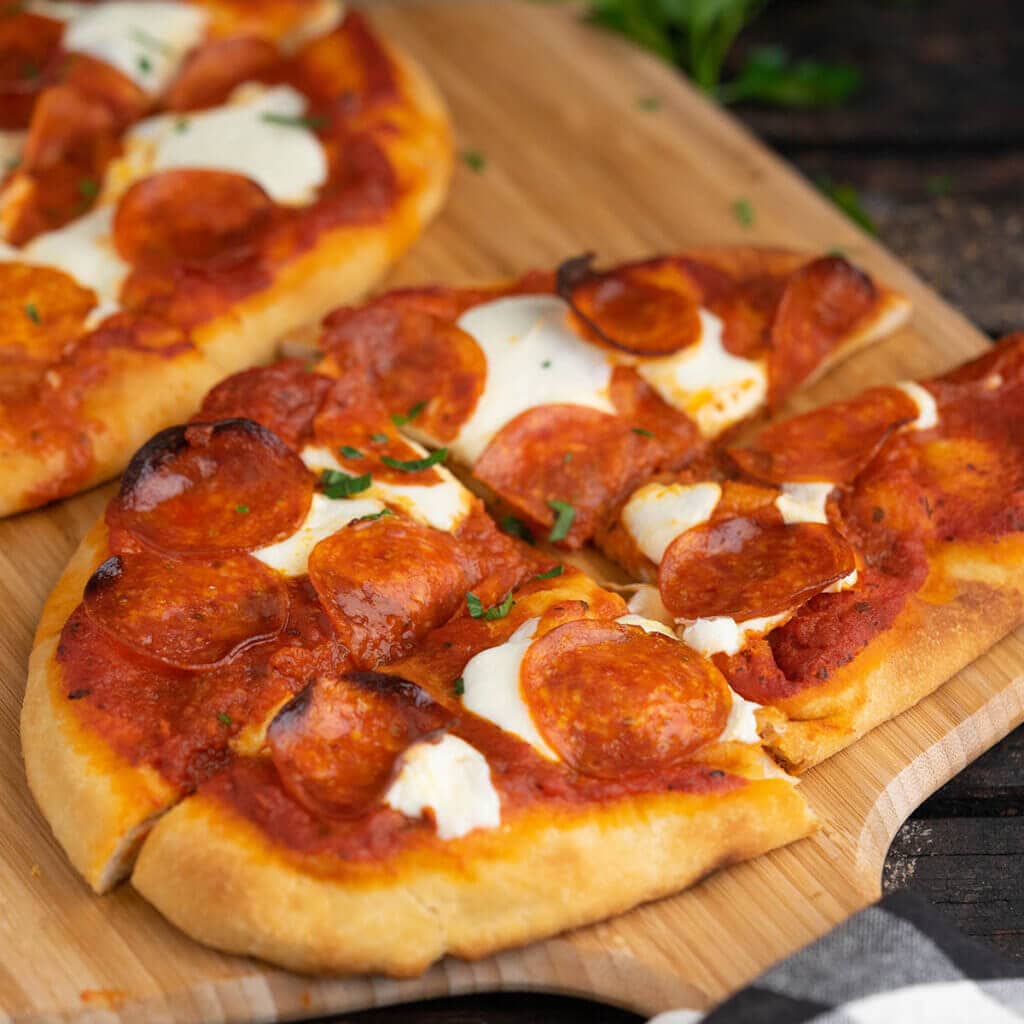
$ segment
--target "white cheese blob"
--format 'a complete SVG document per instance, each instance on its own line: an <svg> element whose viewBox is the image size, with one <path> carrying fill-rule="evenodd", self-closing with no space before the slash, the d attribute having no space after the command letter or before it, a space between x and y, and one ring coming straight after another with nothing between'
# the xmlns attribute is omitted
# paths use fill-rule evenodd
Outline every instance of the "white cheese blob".
<svg viewBox="0 0 1024 1024"><path fill-rule="evenodd" d="M518 415L533 407L556 403L576 404L614 414L608 391L612 367L604 352L573 333L566 318L570 308L562 299L549 295L525 295L504 298L474 306L460 316L456 324L475 339L486 357L487 373L484 389L471 416L450 446L457 459L470 464L476 461L499 430Z"/></svg>
<svg viewBox="0 0 1024 1024"><path fill-rule="evenodd" d="M375 498L400 508L416 520L438 529L453 532L472 509L473 495L446 469L439 465L434 467L441 476L441 482L431 485L404 485L373 479L369 488L359 494L359 498ZM352 476L362 475L340 463L332 451L320 446L307 446L301 453L302 460L313 472L320 473L326 468ZM408 442L418 455L426 456L426 450L413 442Z"/></svg>
<svg viewBox="0 0 1024 1024"><path fill-rule="evenodd" d="M623 525L642 553L656 564L660 563L666 549L675 537L709 520L721 496L721 488L717 483L705 482L694 484L664 484L655 482L644 485L632 494L622 511Z"/></svg>
<svg viewBox="0 0 1024 1024"><path fill-rule="evenodd" d="M822 593L838 593L850 589L856 585L859 577L858 571L856 568L847 575L825 589Z"/></svg>
<svg viewBox="0 0 1024 1024"><path fill-rule="evenodd" d="M444 840L459 838L476 829L497 827L501 822L500 798L493 784L487 760L480 751L456 736L447 734L437 741L424 740L412 745L402 756L398 774L383 798L386 804L410 818L421 818L426 810L432 811L438 836Z"/></svg>
<svg viewBox="0 0 1024 1024"><path fill-rule="evenodd" d="M640 361L635 364L638 372L668 403L690 415L695 421L703 437L714 438L730 426L754 412L764 403L767 393L767 378L764 360L750 360L730 354L722 344L723 324L718 317L703 309L700 313L701 333L699 341L667 357Z"/></svg>
<svg viewBox="0 0 1024 1024"><path fill-rule="evenodd" d="M637 614L631 613L620 617L615 620L619 624L636 626L640 628L646 633L653 633L660 634L675 640L677 639L671 628L663 623Z"/></svg>
<svg viewBox="0 0 1024 1024"><path fill-rule="evenodd" d="M16 167L21 159L27 134L25 131L9 130L11 131L0 131L0 175L8 173Z"/></svg>
<svg viewBox="0 0 1024 1024"><path fill-rule="evenodd" d="M462 675L464 688L462 703L468 710L524 740L545 758L552 760L560 759L542 737L522 696L520 685L520 670L523 657L533 641L538 621L534 618L526 621L501 645L479 652L466 664Z"/></svg>
<svg viewBox="0 0 1024 1024"><path fill-rule="evenodd" d="M717 616L692 620L678 620L682 627L681 638L688 646L705 656L721 653L732 655L738 653L746 644L748 637L765 634L792 617L793 611L787 611L777 615L756 618L739 622L728 616Z"/></svg>
<svg viewBox="0 0 1024 1024"><path fill-rule="evenodd" d="M167 86L178 70L185 55L201 41L207 22L206 12L197 5L166 0L150 0L146 2L112 1L100 4L34 3L31 9L38 13L66 21L61 47L68 52L85 54L113 66L150 95L159 93Z"/></svg>
<svg viewBox="0 0 1024 1024"><path fill-rule="evenodd" d="M828 524L826 511L827 501L835 485L829 482L808 482L806 483L784 483L781 488L781 493L775 501L775 505L780 512L785 524L804 523Z"/></svg>
<svg viewBox="0 0 1024 1024"><path fill-rule="evenodd" d="M719 737L719 742L737 742L755 744L760 742L760 738L755 713L762 705L746 700L730 688L732 702L728 719L723 731Z"/></svg>
<svg viewBox="0 0 1024 1024"><path fill-rule="evenodd" d="M378 501L359 498L343 499L331 499L322 494L314 493L307 516L296 532L281 541L252 552L253 556L272 568L290 576L298 576L307 573L309 557L313 549L320 541L337 532L353 520L382 511L384 506Z"/></svg>
<svg viewBox="0 0 1024 1024"><path fill-rule="evenodd" d="M180 168L219 170L243 175L258 183L276 203L299 205L311 202L328 175L327 157L316 135L301 121L307 111L306 97L289 86L266 87L249 83L236 89L227 105L187 115L161 115L142 120L125 135L125 154L108 168L104 201L115 198L134 182L153 173Z"/></svg>
<svg viewBox="0 0 1024 1024"><path fill-rule="evenodd" d="M56 268L72 276L79 284L92 289L96 294L105 314L116 310L121 287L130 267L117 254L112 238L113 207L100 207L60 228L38 236L20 250L5 244L0 244L0 260Z"/></svg>
<svg viewBox="0 0 1024 1024"><path fill-rule="evenodd" d="M932 394L919 384L912 381L896 383L895 387L902 391L913 400L918 410L918 417L903 428L907 430L925 430L933 428L938 424L938 413L937 404Z"/></svg>
<svg viewBox="0 0 1024 1024"><path fill-rule="evenodd" d="M665 625L673 624L674 620L671 614L664 605L657 587L650 584L639 584L627 603L627 607L630 613L644 618L649 621L653 620Z"/></svg>

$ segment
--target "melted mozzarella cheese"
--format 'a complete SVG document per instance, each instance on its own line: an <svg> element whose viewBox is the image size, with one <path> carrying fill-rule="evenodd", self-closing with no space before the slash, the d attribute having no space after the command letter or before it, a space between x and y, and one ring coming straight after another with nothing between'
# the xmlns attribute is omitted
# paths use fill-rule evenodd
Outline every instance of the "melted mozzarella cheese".
<svg viewBox="0 0 1024 1024"><path fill-rule="evenodd" d="M38 236L20 250L7 245L0 245L0 260L7 262L13 261L56 268L72 276L79 284L92 289L98 298L104 316L115 310L121 286L130 268L116 252L112 238L113 207L100 207L61 228Z"/></svg>
<svg viewBox="0 0 1024 1024"><path fill-rule="evenodd" d="M746 700L730 688L732 702L728 719L723 731L719 737L719 742L737 742L755 744L761 742L756 719L756 712L762 705Z"/></svg>
<svg viewBox="0 0 1024 1024"><path fill-rule="evenodd" d="M656 621L664 625L671 625L674 621L670 613L665 607L657 587L650 584L641 584L636 586L635 591L627 603L627 607L630 613L644 618L649 621Z"/></svg>
<svg viewBox="0 0 1024 1024"><path fill-rule="evenodd" d="M280 123L304 117L308 105L305 96L289 86L266 87L250 83L237 88L227 105L188 115L160 115L140 121L125 135L125 154L108 168L103 201L113 200L135 181L157 172L180 168L220 170L243 175L258 183L275 202L297 205L311 202L328 175L327 157L317 137L302 123Z"/></svg>
<svg viewBox="0 0 1024 1024"><path fill-rule="evenodd" d="M438 836L443 840L458 838L478 828L494 828L501 824L500 798L493 784L487 759L477 749L456 736L447 734L437 741L424 740L412 745L402 756L398 774L384 796L384 803L408 817L419 819L428 808L432 812Z"/></svg>
<svg viewBox="0 0 1024 1024"><path fill-rule="evenodd" d="M522 696L520 686L520 672L522 660L533 640L538 620L534 618L526 621L502 645L479 652L466 664L462 675L464 687L462 703L471 712L494 723L507 732L513 733L528 743L546 759L559 760L558 756L542 737Z"/></svg>
<svg viewBox="0 0 1024 1024"><path fill-rule="evenodd" d="M383 481L373 480L370 487L359 496L363 498L375 498L402 509L415 519L437 529L452 532L472 510L473 498L471 494L445 467L435 466L442 482L431 485L404 485ZM360 475L340 464L332 451L324 447L310 446L302 450L301 457L308 468L317 473L330 469L352 476ZM413 442L408 442L419 454L425 456L427 451Z"/></svg>
<svg viewBox="0 0 1024 1024"><path fill-rule="evenodd" d="M774 501L786 524L805 523L828 524L826 508L828 498L834 488L834 484L827 482L809 482L805 483L784 483L781 489L782 493Z"/></svg>
<svg viewBox="0 0 1024 1024"><path fill-rule="evenodd" d="M296 532L279 542L254 551L253 555L270 567L290 576L298 576L307 573L309 555L320 541L333 534L354 520L380 511L385 507L378 501L358 498L334 500L315 492L305 520Z"/></svg>
<svg viewBox="0 0 1024 1024"><path fill-rule="evenodd" d="M855 567L849 574L828 587L822 592L827 593L838 593L850 589L856 585L859 577L858 571Z"/></svg>
<svg viewBox="0 0 1024 1024"><path fill-rule="evenodd" d="M636 369L668 403L690 414L704 438L714 438L730 426L756 411L764 403L767 393L767 378L764 360L750 360L730 354L722 344L723 324L718 317L703 309L700 312L701 334L698 342L664 358L646 360L636 363Z"/></svg>
<svg viewBox="0 0 1024 1024"><path fill-rule="evenodd" d="M603 350L579 337L570 329L567 319L569 308L562 299L549 295L512 296L477 305L464 313L456 323L476 340L487 359L486 384L471 416L450 446L460 460L471 464L479 457L497 432L515 417L536 406L557 403L569 403L614 413L608 392L612 367Z"/></svg>
<svg viewBox="0 0 1024 1024"><path fill-rule="evenodd" d="M705 482L691 485L651 483L639 488L629 499L622 511L623 525L642 553L656 564L660 563L666 549L677 536L707 521L711 516L721 496L721 488L717 483Z"/></svg>
<svg viewBox="0 0 1024 1024"><path fill-rule="evenodd" d="M302 21L281 42L281 47L292 53L308 42L325 35L341 24L345 14L345 4L340 0L307 0L306 10L304 11Z"/></svg>
<svg viewBox="0 0 1024 1024"><path fill-rule="evenodd" d="M655 633L663 635L673 639L677 639L671 628L663 623L657 621L637 614L631 613L620 617L615 620L619 624L636 626L648 633Z"/></svg>
<svg viewBox="0 0 1024 1024"><path fill-rule="evenodd" d="M5 174L14 169L20 161L28 132L11 130L13 131L0 131L0 175Z"/></svg>
<svg viewBox="0 0 1024 1024"><path fill-rule="evenodd" d="M937 403L929 391L916 382L906 381L894 385L913 400L918 410L918 415L916 419L904 427L908 430L924 430L934 428L938 423L938 414Z"/></svg>
<svg viewBox="0 0 1024 1024"><path fill-rule="evenodd" d="M793 613L789 611L773 616L761 617L739 622L728 616L717 616L692 620L678 620L683 627L681 637L686 644L706 657L720 653L731 655L738 653L751 635L763 635L789 619Z"/></svg>
<svg viewBox="0 0 1024 1024"><path fill-rule="evenodd" d="M196 5L163 0L144 2L111 1L104 4L68 6L62 46L66 51L85 54L113 66L149 94L161 92L177 72L184 57L202 38L207 20L206 12Z"/></svg>

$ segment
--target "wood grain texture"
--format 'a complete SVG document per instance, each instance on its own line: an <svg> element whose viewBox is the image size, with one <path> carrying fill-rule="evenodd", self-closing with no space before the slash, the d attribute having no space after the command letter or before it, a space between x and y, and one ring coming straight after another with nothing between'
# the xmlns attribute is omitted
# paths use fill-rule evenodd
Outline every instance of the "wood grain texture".
<svg viewBox="0 0 1024 1024"><path fill-rule="evenodd" d="M167 924L126 886L106 898L93 897L69 867L26 791L16 726L33 626L46 594L112 490L108 487L57 506L0 524L0 887L0 1020L264 1020L345 1010L431 995L491 989L543 989L590 995L643 1012L713 1002L879 895L882 862L891 837L912 808L1024 718L1024 629L1011 636L932 696L807 776L802 786L826 824L818 836L718 874L694 889L603 924L473 964L447 960L416 981L305 979L199 947ZM462 166L449 208L398 269L391 283L483 279L557 261L587 247L609 260L710 242L766 242L821 250L838 246L915 300L913 326L834 373L794 404L800 407L854 392L865 385L943 369L979 351L985 342L975 330L728 118L704 103L668 68L616 39L581 26L563 9L497 0L440 0L436 3L373 4L374 19L429 66L451 103L463 146L481 151L487 163L481 174ZM733 217L732 204L742 196L754 205L756 224L747 230ZM642 110L635 101L651 94L663 98L659 111Z"/></svg>

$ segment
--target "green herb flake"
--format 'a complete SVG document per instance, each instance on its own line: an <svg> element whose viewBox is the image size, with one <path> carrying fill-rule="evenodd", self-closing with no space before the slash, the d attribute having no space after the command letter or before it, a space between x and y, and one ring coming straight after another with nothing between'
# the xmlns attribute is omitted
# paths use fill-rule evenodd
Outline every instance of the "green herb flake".
<svg viewBox="0 0 1024 1024"><path fill-rule="evenodd" d="M954 178L950 173L932 174L926 179L925 184L926 189L929 195L936 198L949 195L953 189L954 185Z"/></svg>
<svg viewBox="0 0 1024 1024"><path fill-rule="evenodd" d="M137 64L139 69L142 73L147 74L153 70L153 66L151 61L146 55L140 55L137 59Z"/></svg>
<svg viewBox="0 0 1024 1024"><path fill-rule="evenodd" d="M267 123L285 127L298 128L315 131L323 127L327 122L327 118L322 115L289 115L273 112L262 112L259 119Z"/></svg>
<svg viewBox="0 0 1024 1024"><path fill-rule="evenodd" d="M479 150L473 149L464 149L460 154L460 158L465 165L478 174L482 173L486 167L486 158Z"/></svg>
<svg viewBox="0 0 1024 1024"><path fill-rule="evenodd" d="M732 205L732 211L736 220L742 227L747 228L752 227L755 221L755 214L754 207L748 199L744 198L739 198Z"/></svg>
<svg viewBox="0 0 1024 1024"><path fill-rule="evenodd" d="M506 515L500 520L499 525L502 531L510 535L518 538L530 544L534 544L534 537L524 522L514 515Z"/></svg>
<svg viewBox="0 0 1024 1024"><path fill-rule="evenodd" d="M389 435L382 433L375 433L370 435L370 440L374 443L378 444L385 443L389 440Z"/></svg>
<svg viewBox="0 0 1024 1024"><path fill-rule="evenodd" d="M793 59L782 46L760 46L752 49L735 78L716 89L716 94L723 103L749 102L793 108L826 108L839 106L856 94L861 88L863 77L859 68L847 63L825 62L808 59Z"/></svg>
<svg viewBox="0 0 1024 1024"><path fill-rule="evenodd" d="M657 96L642 96L637 98L636 102L636 106L640 109L647 112L655 112L661 109L663 105L662 99Z"/></svg>
<svg viewBox="0 0 1024 1024"><path fill-rule="evenodd" d="M190 119L183 117L176 119L174 127L176 133L181 134L185 133L190 128Z"/></svg>
<svg viewBox="0 0 1024 1024"><path fill-rule="evenodd" d="M356 448L347 445L340 448L339 452L343 457L351 459L359 459L365 457L363 452Z"/></svg>
<svg viewBox="0 0 1024 1024"><path fill-rule="evenodd" d="M870 234L877 235L877 228L873 220L862 204L860 196L856 188L849 183L837 182L826 176L818 176L815 180L816 185L829 199L853 221Z"/></svg>
<svg viewBox="0 0 1024 1024"><path fill-rule="evenodd" d="M226 712L218 712L216 716L219 722L226 727L230 727L234 724L232 719Z"/></svg>
<svg viewBox="0 0 1024 1024"><path fill-rule="evenodd" d="M632 432L638 435L649 439L653 439L655 435L648 429L640 427L633 427Z"/></svg>
<svg viewBox="0 0 1024 1024"><path fill-rule="evenodd" d="M359 476L350 476L335 469L324 469L321 475L320 482L324 495L332 499L342 499L363 492L371 486L372 478L370 473Z"/></svg>
<svg viewBox="0 0 1024 1024"><path fill-rule="evenodd" d="M551 368L552 364L551 359L546 359L541 362L541 366L543 369L547 369Z"/></svg>
<svg viewBox="0 0 1024 1024"><path fill-rule="evenodd" d="M100 190L99 182L93 178L82 178L78 184L78 190L83 199L90 201L96 198Z"/></svg>
<svg viewBox="0 0 1024 1024"><path fill-rule="evenodd" d="M389 508L384 508L377 512L364 515L352 520L352 522L360 522L375 521L387 516L390 516L396 514Z"/></svg>
<svg viewBox="0 0 1024 1024"><path fill-rule="evenodd" d="M563 463L568 464L572 460L574 452L570 451L566 451L563 456Z"/></svg>
<svg viewBox="0 0 1024 1024"><path fill-rule="evenodd" d="M418 417L422 412L427 404L426 401L419 401L409 408L405 414L392 414L391 419L395 426L400 427L405 425Z"/></svg>
<svg viewBox="0 0 1024 1024"><path fill-rule="evenodd" d="M448 453L447 448L438 448L427 456L416 460L400 460L387 456L381 456L381 461L389 467L402 472L417 472L429 469L445 460Z"/></svg>
<svg viewBox="0 0 1024 1024"><path fill-rule="evenodd" d="M546 572L533 576L531 581L542 581L556 578L562 575L564 571L564 564L558 564Z"/></svg>
<svg viewBox="0 0 1024 1024"><path fill-rule="evenodd" d="M173 56L174 51L170 45L152 34L138 27L133 27L130 31L130 35L136 42L149 49L167 56Z"/></svg>
<svg viewBox="0 0 1024 1024"><path fill-rule="evenodd" d="M250 507L245 504L237 504L235 508L236 513L243 514L248 514L250 511Z"/></svg>
<svg viewBox="0 0 1024 1024"><path fill-rule="evenodd" d="M478 596L469 591L466 596L467 607L470 617L490 621L501 619L507 616L516 602L509 593L499 604L485 609Z"/></svg>
<svg viewBox="0 0 1024 1024"><path fill-rule="evenodd" d="M465 685L463 677L459 677L453 681L452 686L454 695L461 698L465 692Z"/></svg>
<svg viewBox="0 0 1024 1024"><path fill-rule="evenodd" d="M26 315L33 323L37 325L41 323L41 316L35 303L31 302L25 304L24 309Z"/></svg>
<svg viewBox="0 0 1024 1024"><path fill-rule="evenodd" d="M549 542L558 542L564 540L568 534L576 517L576 509L570 504L560 500L548 500L547 505L556 512L556 520L548 536Z"/></svg>

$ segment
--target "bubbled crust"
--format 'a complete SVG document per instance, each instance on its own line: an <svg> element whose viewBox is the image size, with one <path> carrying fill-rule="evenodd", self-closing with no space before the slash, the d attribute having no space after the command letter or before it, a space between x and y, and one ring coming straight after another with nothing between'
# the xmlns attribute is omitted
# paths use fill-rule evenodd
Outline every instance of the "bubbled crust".
<svg viewBox="0 0 1024 1024"><path fill-rule="evenodd" d="M130 454L162 427L187 418L217 381L244 368L271 360L283 335L320 318L336 306L356 300L366 294L443 205L453 164L451 131L445 104L433 83L411 58L382 41L398 70L403 92L416 114L416 137L395 140L388 152L404 190L386 218L374 224L345 226L323 233L311 249L286 265L268 288L241 301L228 312L191 332L195 348L173 358L156 360L127 354L86 398L81 411L93 453L90 473L75 489L83 490L118 474ZM46 494L47 485L64 473L66 455L56 450L42 460L25 451L4 450L0 452L0 517L26 510L55 496Z"/></svg>
<svg viewBox="0 0 1024 1024"><path fill-rule="evenodd" d="M178 792L151 769L132 766L79 724L61 687L60 668L56 659L57 645L66 619L80 601L84 584L107 554L107 529L101 519L83 540L46 603L34 640L21 716L21 743L30 790L73 865L97 892L107 891L130 871L137 850L151 822L178 799Z"/></svg>
<svg viewBox="0 0 1024 1024"><path fill-rule="evenodd" d="M983 543L951 542L929 556L929 575L922 589L911 596L892 626L880 633L846 665L833 672L828 681L773 704L782 714L774 717L765 737L766 746L791 771L800 773L841 750L878 725L915 705L1024 621L1024 536L1014 535Z"/></svg>
<svg viewBox="0 0 1024 1024"><path fill-rule="evenodd" d="M227 807L202 794L188 798L161 819L145 842L132 878L134 887L176 925L200 941L230 952L256 956L298 971L342 973L381 972L397 976L417 975L447 952L470 960L604 918L686 887L718 867L756 855L804 836L814 827L814 818L790 781L760 778L729 792L708 796L680 793L646 795L580 811L553 813L543 806L524 811L493 830L478 831L446 844L443 855L407 854L377 864L346 868L344 874L315 873Z"/></svg>

